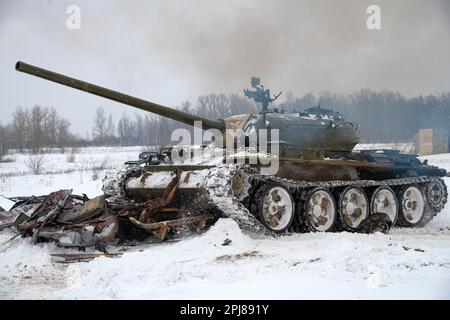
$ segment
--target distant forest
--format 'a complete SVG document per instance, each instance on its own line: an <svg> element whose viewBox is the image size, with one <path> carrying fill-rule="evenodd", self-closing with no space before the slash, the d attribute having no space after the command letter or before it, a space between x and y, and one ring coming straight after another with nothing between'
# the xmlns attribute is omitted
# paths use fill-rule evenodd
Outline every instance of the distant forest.
<svg viewBox="0 0 450 320"><path fill-rule="evenodd" d="M170 135L174 129L182 127L190 129L190 127L168 119L153 115L134 112L132 108L116 120L101 107L98 108L92 122L92 135L88 137L79 137L70 132L70 120L60 116L54 108L35 106L29 109L17 108L10 123L0 125L0 154L5 154L8 149L31 150L38 152L43 148L57 148L102 145L117 146L144 145L160 145L171 144ZM422 128L448 128L450 119L450 92L434 95L406 98L399 93L388 91L375 92L370 90L362 90L349 95L340 95L324 92L317 96L310 93L298 98L291 93L284 94L284 101L277 104L279 110L298 111L320 104L322 107L340 112L349 121L358 123L362 142L404 142L413 141L418 130ZM215 119L237 114L257 112L261 108L252 101L240 95L212 94L199 97L195 103L187 101L182 103L176 108L183 111Z"/></svg>

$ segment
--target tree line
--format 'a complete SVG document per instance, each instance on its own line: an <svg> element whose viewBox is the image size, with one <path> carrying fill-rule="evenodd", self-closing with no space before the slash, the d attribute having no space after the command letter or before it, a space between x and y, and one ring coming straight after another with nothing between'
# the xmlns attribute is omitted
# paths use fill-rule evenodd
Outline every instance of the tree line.
<svg viewBox="0 0 450 320"><path fill-rule="evenodd" d="M58 115L56 109L38 106L29 109L25 109L18 107L13 114L13 118L11 122L3 127L0 123L0 154L4 154L7 148L14 148L22 151L25 149L31 149L36 152L45 146L63 147L66 146L74 141L74 136L69 132L70 123L68 120Z"/></svg>
<svg viewBox="0 0 450 320"><path fill-rule="evenodd" d="M178 128L192 129L191 127L150 113L124 112L117 121L101 107L97 108L92 124L92 134L90 138L82 138L71 133L69 120L60 116L54 108L35 106L30 109L16 108L10 123L0 126L0 154L4 154L9 147L20 150L30 149L36 152L45 147L56 147L60 148L77 146L100 145L117 146L146 145L161 145L170 144L171 133ZM285 94L283 102L277 104L278 109L293 112L301 111L308 107L321 105L322 107L340 112L349 121L357 122L362 142L399 142L412 141L420 128L448 128L450 119L450 92L440 94L407 98L397 92L387 91L378 92L365 89L348 95L341 95L325 92L316 95L309 93L298 97L291 93ZM218 119L237 114L259 112L260 106L240 95L220 93L201 96L193 103L186 101L176 108L182 111L214 119Z"/></svg>
<svg viewBox="0 0 450 320"><path fill-rule="evenodd" d="M301 97L296 97L292 94L288 93L284 102L279 107L291 111L298 110L299 106L321 106L340 112L348 120L358 124L360 137L362 142L413 142L419 129L432 128L448 129L450 122L450 92L433 95L406 98L399 93L386 90L378 92L366 89L347 95L340 95L327 92L323 92L318 96L307 94Z"/></svg>

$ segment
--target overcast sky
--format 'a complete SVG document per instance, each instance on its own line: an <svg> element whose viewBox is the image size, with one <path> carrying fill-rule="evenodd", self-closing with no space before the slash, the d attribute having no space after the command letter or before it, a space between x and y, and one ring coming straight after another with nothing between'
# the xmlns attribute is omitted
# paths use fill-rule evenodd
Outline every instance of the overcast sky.
<svg viewBox="0 0 450 320"><path fill-rule="evenodd" d="M0 0L0 122L7 122L16 106L31 107L36 104L57 108L63 116L71 120L73 131L83 135L91 131L93 113L99 105L111 110L116 121L123 111L135 113L131 108L13 71L15 62L20 60L169 106L176 105L185 100L193 100L199 95L215 92L236 93L249 86L249 78L253 75L260 76L265 86L277 91L291 91L296 95L327 90L338 93L349 93L365 88L377 90L388 89L400 92L407 96L445 92L450 91L450 0L333 1L243 0L181 0L177 1L157 0L107 0L86 1L82 0ZM372 3L381 7L382 30L371 31L366 28L366 9ZM66 9L72 3L81 8L81 30L68 30Z"/></svg>

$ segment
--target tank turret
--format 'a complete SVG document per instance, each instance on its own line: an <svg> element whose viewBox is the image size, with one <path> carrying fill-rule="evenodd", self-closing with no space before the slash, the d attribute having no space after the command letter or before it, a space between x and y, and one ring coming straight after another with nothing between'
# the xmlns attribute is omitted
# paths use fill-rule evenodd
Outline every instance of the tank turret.
<svg viewBox="0 0 450 320"><path fill-rule="evenodd" d="M281 94L281 92L276 95L272 98L269 89L265 89L258 77L251 77L251 85L256 91L244 90L244 94L249 98L262 105L262 111L258 114L252 115L248 120L243 127L244 133L244 140L248 136L261 129L275 129L279 130L280 157L304 157L307 153L314 158L322 158L323 156L334 157L338 157L350 153L359 141L357 130L357 125L350 122L345 121L342 115L337 112L327 109L321 108L320 106L307 109L302 112L289 112L279 111L278 108L269 109L269 105L277 99Z"/></svg>

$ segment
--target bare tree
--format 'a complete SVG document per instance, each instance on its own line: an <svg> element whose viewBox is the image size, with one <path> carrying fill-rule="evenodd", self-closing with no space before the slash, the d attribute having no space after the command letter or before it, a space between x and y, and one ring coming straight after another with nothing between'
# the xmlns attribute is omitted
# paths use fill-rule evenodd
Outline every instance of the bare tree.
<svg viewBox="0 0 450 320"><path fill-rule="evenodd" d="M46 139L48 144L52 144L53 145L57 143L57 125L59 118L57 112L55 108L51 108L47 114L47 116L45 120L46 126L45 124Z"/></svg>
<svg viewBox="0 0 450 320"><path fill-rule="evenodd" d="M36 175L43 173L45 160L45 155L41 154L37 155L30 155L26 160L26 165L28 169L30 169L33 174Z"/></svg>
<svg viewBox="0 0 450 320"><path fill-rule="evenodd" d="M121 145L125 146L127 145L131 145L134 143L135 131L135 125L126 114L127 113L122 113L122 115L118 123L118 133L120 140Z"/></svg>
<svg viewBox="0 0 450 320"><path fill-rule="evenodd" d="M234 115L246 113L254 113L259 111L257 110L259 110L254 101L244 97L242 97L236 94L231 94L233 95L229 95L229 99L230 103L229 108L229 114L226 115Z"/></svg>
<svg viewBox="0 0 450 320"><path fill-rule="evenodd" d="M13 115L12 123L14 140L15 142L15 146L22 152L26 145L27 133L27 127L29 123L29 115L27 111L25 111L19 106L15 111Z"/></svg>
<svg viewBox="0 0 450 320"><path fill-rule="evenodd" d="M69 131L70 123L69 121L63 118L57 118L56 125L56 132L57 142L60 148L66 146L70 139L71 135Z"/></svg>
<svg viewBox="0 0 450 320"><path fill-rule="evenodd" d="M31 135L32 133L31 139L32 147L34 153L37 153L43 145L44 141L44 129L43 131L44 125L44 119L47 113L45 109L37 105L32 108L31 112L30 123Z"/></svg>
<svg viewBox="0 0 450 320"><path fill-rule="evenodd" d="M101 144L105 143L106 138L107 134L107 120L108 122L107 116L105 111L102 107L98 107L100 108L97 108L95 118L94 117L93 136L94 140L97 140L99 144Z"/></svg>
<svg viewBox="0 0 450 320"><path fill-rule="evenodd" d="M135 137L135 143L138 144L143 145L144 143L144 138L145 134L144 127L144 121L142 117L139 113L135 113L135 133L134 131Z"/></svg>
<svg viewBox="0 0 450 320"><path fill-rule="evenodd" d="M0 162L1 162L3 157L6 153L6 139L5 128L0 124Z"/></svg>
<svg viewBox="0 0 450 320"><path fill-rule="evenodd" d="M115 125L112 116L112 115L110 112L108 119L106 131L107 136L108 140L108 144L111 146L113 143L115 136Z"/></svg>

